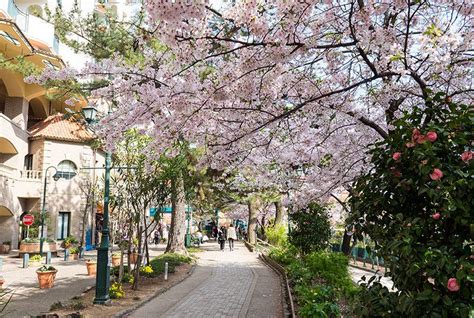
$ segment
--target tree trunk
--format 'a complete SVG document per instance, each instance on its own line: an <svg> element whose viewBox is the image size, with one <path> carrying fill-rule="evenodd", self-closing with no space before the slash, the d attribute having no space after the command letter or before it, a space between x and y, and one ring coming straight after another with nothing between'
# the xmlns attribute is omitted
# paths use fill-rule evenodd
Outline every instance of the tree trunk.
<svg viewBox="0 0 474 318"><path fill-rule="evenodd" d="M279 200L275 202L274 201L276 213L275 218L275 226L283 223L283 220L285 215L285 211L282 204L280 200Z"/></svg>
<svg viewBox="0 0 474 318"><path fill-rule="evenodd" d="M183 178L180 176L172 181L172 190L171 194L172 208L172 214L170 230L168 236L168 241L165 253L176 253L183 254L187 255L187 251L185 247L186 219L186 213L185 194Z"/></svg>
<svg viewBox="0 0 474 318"><path fill-rule="evenodd" d="M249 213L248 232L248 242L251 244L256 244L256 229L258 212L257 210L256 203L255 199L249 199L248 204Z"/></svg>

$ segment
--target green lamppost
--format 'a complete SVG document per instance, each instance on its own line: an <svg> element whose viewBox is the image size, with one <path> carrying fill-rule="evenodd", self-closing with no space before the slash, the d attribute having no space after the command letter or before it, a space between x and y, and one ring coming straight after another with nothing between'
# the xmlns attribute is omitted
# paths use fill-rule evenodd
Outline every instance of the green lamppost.
<svg viewBox="0 0 474 318"><path fill-rule="evenodd" d="M191 211L189 207L187 207L186 210L187 226L185 240L185 245L186 247L190 247L191 245L191 238L190 227L191 215Z"/></svg>
<svg viewBox="0 0 474 318"><path fill-rule="evenodd" d="M47 187L48 173L49 169L53 169L55 170L55 174L53 176L54 181L58 181L61 177L61 176L57 171L56 167L52 166L50 166L45 170L44 179L43 196L42 201L41 222L40 244L40 255L42 258L43 254L44 233L44 224L46 209L46 195Z"/></svg>
<svg viewBox="0 0 474 318"><path fill-rule="evenodd" d="M97 249L97 262L96 285L96 290L95 297L93 301L94 304L108 304L110 301L109 291L110 283L109 249L109 230L108 226L109 216L110 179L111 161L111 152L106 152L105 161L104 201L103 223L101 233L102 235L100 245ZM96 122L97 109L93 107L86 107L82 109L83 116L88 124L92 124Z"/></svg>

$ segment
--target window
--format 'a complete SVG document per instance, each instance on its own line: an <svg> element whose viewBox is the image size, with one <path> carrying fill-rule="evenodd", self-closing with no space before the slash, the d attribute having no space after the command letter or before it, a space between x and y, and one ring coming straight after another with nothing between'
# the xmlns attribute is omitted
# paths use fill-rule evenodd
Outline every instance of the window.
<svg viewBox="0 0 474 318"><path fill-rule="evenodd" d="M59 214L57 220L57 232L56 236L58 240L62 240L69 236L70 234L70 212L59 212Z"/></svg>
<svg viewBox="0 0 474 318"><path fill-rule="evenodd" d="M0 36L4 37L7 40L17 46L21 45L20 44L20 43L16 38L12 36L8 33L2 30L0 32Z"/></svg>
<svg viewBox="0 0 474 318"><path fill-rule="evenodd" d="M25 156L24 161L24 169L27 170L32 170L33 166L33 154L29 154Z"/></svg>
<svg viewBox="0 0 474 318"><path fill-rule="evenodd" d="M63 160L58 164L57 171L57 175L63 178L68 180L74 177L76 174L77 167L76 166L72 161L68 160Z"/></svg>

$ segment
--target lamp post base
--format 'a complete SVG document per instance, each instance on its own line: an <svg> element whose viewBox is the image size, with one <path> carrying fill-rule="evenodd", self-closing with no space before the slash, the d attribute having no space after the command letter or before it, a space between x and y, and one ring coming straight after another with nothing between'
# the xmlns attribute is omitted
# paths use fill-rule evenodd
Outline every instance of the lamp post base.
<svg viewBox="0 0 474 318"><path fill-rule="evenodd" d="M108 244L105 246L100 246L97 250L97 262L96 285L96 290L95 297L93 301L94 304L100 304L105 305L110 303L109 289L110 285L110 272L108 252Z"/></svg>

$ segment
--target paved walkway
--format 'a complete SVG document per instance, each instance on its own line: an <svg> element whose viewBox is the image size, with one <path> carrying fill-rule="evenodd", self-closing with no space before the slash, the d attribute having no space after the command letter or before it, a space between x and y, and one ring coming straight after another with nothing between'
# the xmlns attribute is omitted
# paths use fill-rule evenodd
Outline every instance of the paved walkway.
<svg viewBox="0 0 474 318"><path fill-rule="evenodd" d="M14 290L14 295L6 310L6 317L26 317L39 315L48 312L52 304L59 301L65 303L73 297L81 294L86 289L95 285L95 277L88 276L85 261L64 261L62 257L52 257L52 264L58 271L55 282L55 286L50 289L39 289L37 280L36 269L42 265L32 266L26 269L22 268L22 259L2 256L4 264L0 275L5 278L4 288L9 288ZM153 256L161 254L166 246L162 244L157 247L152 247L150 253ZM96 259L96 250L86 252L85 258Z"/></svg>
<svg viewBox="0 0 474 318"><path fill-rule="evenodd" d="M163 294L153 299L132 313L129 317L174 317L178 318L191 317L195 318L206 317L283 317L283 301L281 284L279 276L259 260L256 255L248 251L244 244L237 242L233 252L226 248L225 252L219 251L217 243L211 242L201 246L207 251L199 253L198 264L192 276Z"/></svg>

